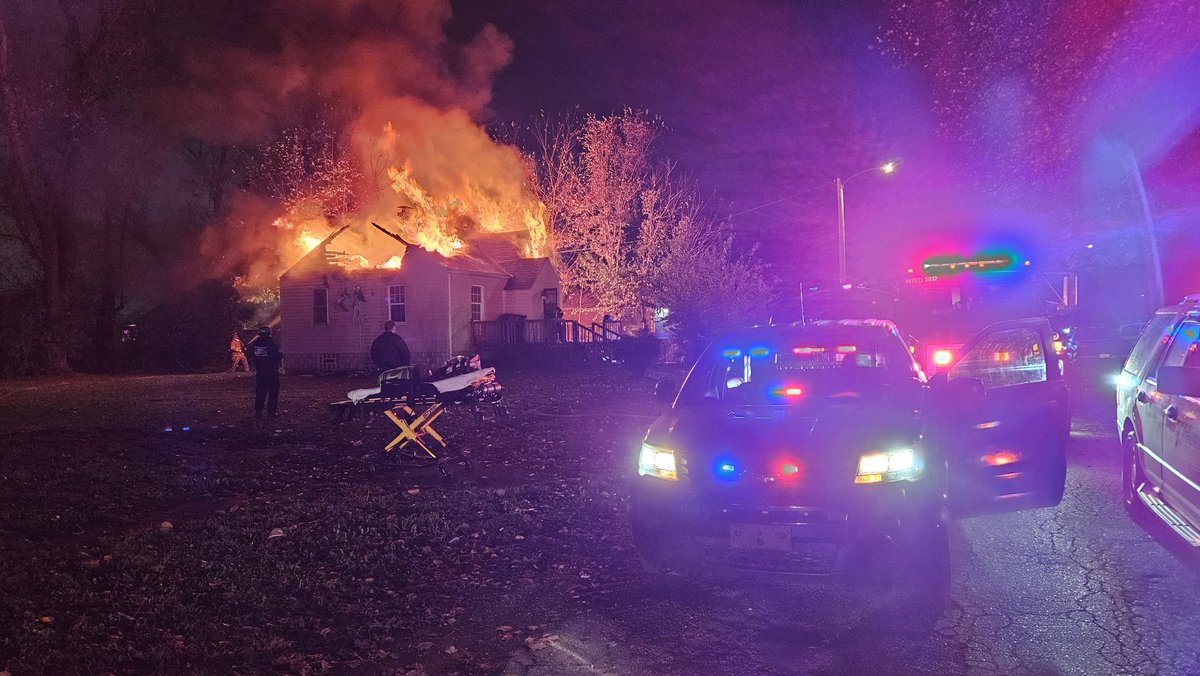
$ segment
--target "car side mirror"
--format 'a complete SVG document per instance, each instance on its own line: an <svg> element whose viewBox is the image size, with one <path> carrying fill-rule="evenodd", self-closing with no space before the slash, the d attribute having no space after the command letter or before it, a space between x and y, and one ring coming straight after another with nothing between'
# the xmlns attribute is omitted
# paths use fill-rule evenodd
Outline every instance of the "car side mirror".
<svg viewBox="0 0 1200 676"><path fill-rule="evenodd" d="M1200 368L1160 366L1157 373L1157 391L1164 394L1191 397L1200 397Z"/></svg>
<svg viewBox="0 0 1200 676"><path fill-rule="evenodd" d="M656 383L654 394L655 398L664 403L669 403L673 401L679 389L679 384L675 379L669 378L665 378Z"/></svg>

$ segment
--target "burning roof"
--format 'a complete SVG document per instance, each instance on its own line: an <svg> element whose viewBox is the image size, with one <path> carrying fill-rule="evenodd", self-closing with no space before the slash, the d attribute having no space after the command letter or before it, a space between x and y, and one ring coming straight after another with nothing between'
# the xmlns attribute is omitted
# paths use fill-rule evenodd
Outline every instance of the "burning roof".
<svg viewBox="0 0 1200 676"><path fill-rule="evenodd" d="M348 269L399 268L407 248L417 247L446 259L447 268L471 266L504 275L495 262L547 256L549 247L544 205L534 196L526 182L525 166L518 149L496 142L462 110L440 110L409 98L381 100L369 106L349 132L355 152L357 172L344 172L324 182L312 179L313 191L288 198L272 217L277 257L269 261L265 255L243 282L249 288L272 286L282 271L293 269L303 259L312 263L311 253L319 250L322 263ZM350 210L327 208L325 193L351 196L342 201ZM382 231L370 227L370 223L380 224ZM476 260L451 260L466 256Z"/></svg>
<svg viewBox="0 0 1200 676"><path fill-rule="evenodd" d="M508 233L475 238L455 248L449 256L417 246L378 224L372 223L367 227L345 225L315 243L306 255L283 274L331 266L349 270L400 269L408 255L415 253L431 257L442 267L453 270L510 277L510 288L530 288L546 257L520 257L520 252L527 247L527 233ZM340 245L344 242L349 243L353 253Z"/></svg>

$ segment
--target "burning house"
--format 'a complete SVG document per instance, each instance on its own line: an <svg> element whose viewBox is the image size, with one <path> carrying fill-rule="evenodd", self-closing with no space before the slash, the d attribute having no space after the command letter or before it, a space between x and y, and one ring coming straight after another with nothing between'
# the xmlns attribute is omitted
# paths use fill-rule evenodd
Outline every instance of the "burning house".
<svg viewBox="0 0 1200 676"><path fill-rule="evenodd" d="M472 322L496 320L505 315L542 318L547 304L558 304L559 278L548 257L526 257L518 240L510 235L483 235L461 243L448 255L413 245L380 226L344 226L327 237L280 278L280 315L288 367L301 370L370 370L369 346L389 318L397 323L397 332L408 342L415 363L440 363L451 355L467 353L472 347ZM349 253L337 247L342 237L355 242L355 247L368 247L379 264L373 265L361 254Z"/></svg>
<svg viewBox="0 0 1200 676"><path fill-rule="evenodd" d="M527 187L524 161L518 149L496 142L462 110L437 108L406 97L372 102L346 134L358 159L346 154L348 170L309 179L272 213L271 227L262 229L274 256L262 255L243 281L247 289L272 289L278 279L281 340L289 368L301 370L354 370L370 368L368 348L387 320L395 320L417 363L434 364L472 349L473 328L508 315L542 319L547 305L559 305L559 277L547 255L552 249L543 206ZM244 220L261 219L254 213Z"/></svg>

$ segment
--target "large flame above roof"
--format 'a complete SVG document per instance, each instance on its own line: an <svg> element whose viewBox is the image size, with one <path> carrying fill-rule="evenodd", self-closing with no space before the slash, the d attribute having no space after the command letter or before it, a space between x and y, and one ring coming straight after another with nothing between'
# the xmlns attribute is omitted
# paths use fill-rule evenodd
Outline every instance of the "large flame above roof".
<svg viewBox="0 0 1200 676"><path fill-rule="evenodd" d="M544 207L528 190L521 156L515 148L495 142L461 110L442 111L409 99L394 99L370 108L355 125L353 135L363 173L368 179L363 209L333 221L326 218L317 200L299 200L274 222L286 242L285 260L295 261L322 244L327 236L345 224L353 226L326 247L329 261L350 268L396 268L401 264L393 243L376 239L368 232L373 221L413 244L447 257L466 253L472 236L490 233L513 233L525 257L547 256L548 239Z"/></svg>

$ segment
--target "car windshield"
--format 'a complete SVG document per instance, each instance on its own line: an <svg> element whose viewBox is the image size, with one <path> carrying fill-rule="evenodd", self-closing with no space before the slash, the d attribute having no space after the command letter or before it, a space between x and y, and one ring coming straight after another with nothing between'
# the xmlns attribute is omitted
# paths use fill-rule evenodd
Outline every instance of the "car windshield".
<svg viewBox="0 0 1200 676"><path fill-rule="evenodd" d="M836 325L813 325L780 331L770 336L733 336L714 342L700 359L683 387L679 401L684 404L722 403L740 405L786 405L832 396L851 396L878 389L892 382L920 377L910 353L899 336L886 328Z"/></svg>

